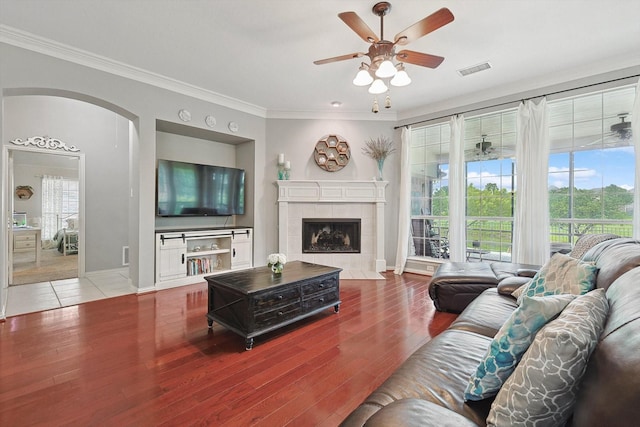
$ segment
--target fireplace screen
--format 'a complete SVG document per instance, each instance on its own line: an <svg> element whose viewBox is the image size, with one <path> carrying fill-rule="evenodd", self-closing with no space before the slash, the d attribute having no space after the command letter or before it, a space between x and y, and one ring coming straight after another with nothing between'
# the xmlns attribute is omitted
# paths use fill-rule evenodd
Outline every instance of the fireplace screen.
<svg viewBox="0 0 640 427"><path fill-rule="evenodd" d="M360 245L361 239L361 219L335 219L325 218L321 219L311 218L302 218L302 249L303 253L360 253L361 249Z"/></svg>

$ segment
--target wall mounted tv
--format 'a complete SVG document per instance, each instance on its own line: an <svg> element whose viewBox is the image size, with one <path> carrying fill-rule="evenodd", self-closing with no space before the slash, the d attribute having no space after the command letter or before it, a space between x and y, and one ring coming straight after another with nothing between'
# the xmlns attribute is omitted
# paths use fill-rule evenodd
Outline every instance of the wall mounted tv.
<svg viewBox="0 0 640 427"><path fill-rule="evenodd" d="M196 164L167 160L158 160L156 202L157 200L157 216L169 217L178 216L226 216L244 214L245 202L245 170L218 166Z"/></svg>

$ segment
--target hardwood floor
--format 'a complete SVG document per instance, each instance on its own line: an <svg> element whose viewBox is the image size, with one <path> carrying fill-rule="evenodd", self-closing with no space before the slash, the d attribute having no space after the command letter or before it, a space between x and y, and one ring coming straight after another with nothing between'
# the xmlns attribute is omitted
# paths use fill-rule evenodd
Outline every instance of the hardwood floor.
<svg viewBox="0 0 640 427"><path fill-rule="evenodd" d="M205 283L140 295L128 295L64 308L12 317L0 324L0 426L55 425L182 426L189 425L336 426L417 348L442 331L455 319L455 315L436 312L427 292L430 277L410 274L399 276L384 272L385 280L341 280L341 309L337 314L330 310L285 328L257 338L253 350L244 351L244 339L216 324L208 331L206 318L207 292Z"/></svg>

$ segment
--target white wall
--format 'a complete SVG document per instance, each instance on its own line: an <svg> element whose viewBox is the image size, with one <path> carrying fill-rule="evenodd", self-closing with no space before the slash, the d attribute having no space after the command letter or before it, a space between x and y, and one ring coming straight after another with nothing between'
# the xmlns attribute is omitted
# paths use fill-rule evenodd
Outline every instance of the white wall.
<svg viewBox="0 0 640 427"><path fill-rule="evenodd" d="M385 258L388 266L394 266L397 241L399 167L400 133L393 130L394 122L381 121L323 120L300 120L270 119L267 124L266 171L263 187L265 191L261 198L261 202L264 207L262 214L274 226L265 231L270 245L268 249L273 252L278 250L277 188L275 184L277 177L277 155L284 152L286 159L291 161L291 180L368 180L375 179L377 175L377 162L361 153L367 139L383 136L392 138L397 151L389 156L384 167L384 180L390 182L386 188L387 200L385 211ZM349 144L351 155L349 164L341 170L334 172L327 172L316 165L313 155L315 146L319 139L328 134L337 134L343 137Z"/></svg>
<svg viewBox="0 0 640 427"><path fill-rule="evenodd" d="M87 101L113 111L130 120L133 125L130 133L128 127L122 131L130 135L131 143L128 152L128 169L123 174L128 180L129 209L123 210L129 228L130 264L130 275L132 282L142 291L154 289L154 259L155 207L156 121L183 124L178 117L178 111L184 108L191 112L192 120L188 125L202 129L209 130L204 121L206 115L214 115L218 123L213 130L227 133L227 124L232 121L238 122L240 129L235 135L247 141L254 141L255 165L252 187L258 194L263 179L265 139L265 119L257 116L225 107L206 100L207 94L196 97L186 95L62 60L16 47L0 43L0 82L4 104L10 98L21 95L53 95ZM263 217L251 212L255 219L255 231L254 252L259 259L266 256L266 241L260 234L265 227ZM0 122L4 142L8 139L6 126L11 122L4 113ZM89 180L87 194L109 180ZM4 289L0 294L0 308L4 307L6 293ZM76 116L76 126L84 126L82 116ZM0 261L6 257L6 248L1 248ZM5 265L0 265L0 275L4 278ZM2 229L0 236L5 240L6 232ZM109 158L101 159L105 164L109 164ZM5 202L3 217L7 215ZM100 193L95 191L95 197L100 197ZM258 210L252 203L251 209ZM87 165L87 172L93 166ZM47 129L38 132L51 132Z"/></svg>
<svg viewBox="0 0 640 427"><path fill-rule="evenodd" d="M61 140L68 146L76 146L85 156L85 186L85 227L85 268L87 272L122 268L122 247L129 245L128 204L129 180L128 171L129 143L128 120L109 110L84 102L66 98L49 96L10 96L4 98L4 125L3 144L13 146L9 141L19 138L23 140L35 136L47 136ZM34 177L57 172L46 168L32 171L29 177L22 178L25 169L22 165L14 163L16 185L21 185L17 178L32 181L42 179ZM22 202L16 200L14 210L22 210ZM42 201L38 190L33 202ZM27 210L32 212L36 210L33 205ZM32 149L39 152L50 150ZM40 188L39 181L34 188Z"/></svg>

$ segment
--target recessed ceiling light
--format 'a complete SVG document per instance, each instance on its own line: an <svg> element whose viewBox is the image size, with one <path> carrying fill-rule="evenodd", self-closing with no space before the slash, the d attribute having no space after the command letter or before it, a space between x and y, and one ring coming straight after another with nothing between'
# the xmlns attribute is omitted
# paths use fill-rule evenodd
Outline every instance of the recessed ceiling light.
<svg viewBox="0 0 640 427"><path fill-rule="evenodd" d="M336 108L340 107L342 104L342 102L338 101L333 101L331 102L331 106L332 106Z"/></svg>

